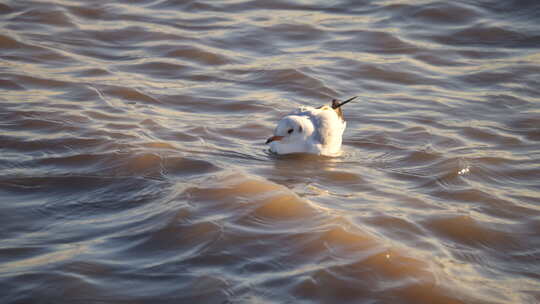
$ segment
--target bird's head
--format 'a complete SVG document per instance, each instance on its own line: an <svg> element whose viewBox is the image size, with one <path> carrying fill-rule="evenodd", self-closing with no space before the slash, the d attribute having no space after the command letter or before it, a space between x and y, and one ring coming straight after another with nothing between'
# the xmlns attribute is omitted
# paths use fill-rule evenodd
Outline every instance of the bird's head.
<svg viewBox="0 0 540 304"><path fill-rule="evenodd" d="M314 128L312 122L305 117L294 115L288 115L283 118L279 121L277 126L274 131L274 135L267 140L266 144L276 143L277 144L288 144L296 142L300 143L313 133Z"/></svg>

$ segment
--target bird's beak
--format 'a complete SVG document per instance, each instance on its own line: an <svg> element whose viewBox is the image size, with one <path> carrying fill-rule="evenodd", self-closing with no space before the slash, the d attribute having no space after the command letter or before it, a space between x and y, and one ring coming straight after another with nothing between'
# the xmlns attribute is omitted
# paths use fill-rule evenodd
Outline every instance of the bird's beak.
<svg viewBox="0 0 540 304"><path fill-rule="evenodd" d="M284 137L282 136L273 136L269 138L268 138L265 144L268 144L274 141L277 141L282 139Z"/></svg>

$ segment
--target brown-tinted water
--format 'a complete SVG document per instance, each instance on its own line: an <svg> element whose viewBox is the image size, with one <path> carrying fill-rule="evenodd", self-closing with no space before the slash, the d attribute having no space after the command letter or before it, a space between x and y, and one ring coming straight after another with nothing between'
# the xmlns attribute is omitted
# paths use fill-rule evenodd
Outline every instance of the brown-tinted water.
<svg viewBox="0 0 540 304"><path fill-rule="evenodd" d="M540 1L178 1L171 0L105 1L7 1L0 4L0 303L536 303L540 296ZM342 98L358 95L359 99L344 108L348 122L342 156L335 158L308 156L277 157L268 153L264 142L281 116L299 105L319 106L335 97Z"/></svg>

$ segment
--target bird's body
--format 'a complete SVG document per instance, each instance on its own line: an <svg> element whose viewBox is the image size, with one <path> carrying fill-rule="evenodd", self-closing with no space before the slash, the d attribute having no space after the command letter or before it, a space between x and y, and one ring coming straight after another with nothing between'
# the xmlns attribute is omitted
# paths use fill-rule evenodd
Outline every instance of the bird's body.
<svg viewBox="0 0 540 304"><path fill-rule="evenodd" d="M277 154L306 153L330 156L338 155L341 152L342 136L346 126L340 106L354 99L354 97L340 104L334 100L331 106L325 105L318 108L308 107L301 107L281 119L274 131L274 135L267 140L267 144L270 144L270 151Z"/></svg>

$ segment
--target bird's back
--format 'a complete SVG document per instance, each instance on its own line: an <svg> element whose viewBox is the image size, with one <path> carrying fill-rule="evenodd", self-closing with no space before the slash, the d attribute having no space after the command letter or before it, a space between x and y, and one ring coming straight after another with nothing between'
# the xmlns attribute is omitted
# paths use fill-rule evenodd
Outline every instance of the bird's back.
<svg viewBox="0 0 540 304"><path fill-rule="evenodd" d="M346 126L346 122L342 118L342 112L338 112L327 105L318 108L306 107L301 107L296 111L295 115L304 115L308 117L313 124L315 131L312 138L311 147L315 153L326 155L330 155L337 154L340 150L342 142L342 136Z"/></svg>

